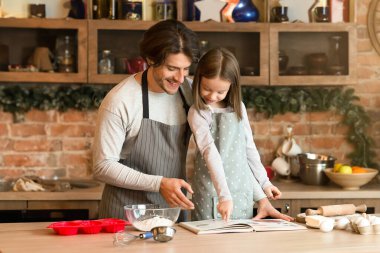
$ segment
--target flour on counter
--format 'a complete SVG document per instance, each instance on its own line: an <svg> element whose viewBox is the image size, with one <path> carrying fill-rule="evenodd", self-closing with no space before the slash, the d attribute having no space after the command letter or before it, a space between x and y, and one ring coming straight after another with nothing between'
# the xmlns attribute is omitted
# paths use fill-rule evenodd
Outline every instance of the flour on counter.
<svg viewBox="0 0 380 253"><path fill-rule="evenodd" d="M141 220L143 221L135 221L133 224L134 227L139 230L144 231L150 231L152 228L160 226L171 226L175 223L174 222L168 219L156 216L149 219Z"/></svg>

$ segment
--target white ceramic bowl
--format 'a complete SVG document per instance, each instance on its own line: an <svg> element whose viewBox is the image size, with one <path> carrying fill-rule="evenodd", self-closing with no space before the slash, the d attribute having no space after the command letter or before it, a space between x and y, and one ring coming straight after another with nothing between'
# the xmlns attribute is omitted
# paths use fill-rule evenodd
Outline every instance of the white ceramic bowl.
<svg viewBox="0 0 380 253"><path fill-rule="evenodd" d="M374 169L366 168L367 172L365 173L361 173L345 174L333 172L331 168L327 169L324 170L324 171L326 175L331 181L340 186L345 190L359 190L360 187L366 184L372 180L378 173L378 170Z"/></svg>
<svg viewBox="0 0 380 253"><path fill-rule="evenodd" d="M179 216L180 212L180 207L172 208L160 208L159 205L147 204L137 204L135 205L128 205L124 206L125 214L128 221L137 229L141 231L151 231L154 227L165 226L173 226L177 220Z"/></svg>

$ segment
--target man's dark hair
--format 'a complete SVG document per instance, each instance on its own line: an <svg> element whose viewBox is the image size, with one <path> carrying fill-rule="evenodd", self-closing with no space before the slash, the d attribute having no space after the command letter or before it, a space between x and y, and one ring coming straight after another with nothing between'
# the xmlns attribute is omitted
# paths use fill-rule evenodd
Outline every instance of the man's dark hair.
<svg viewBox="0 0 380 253"><path fill-rule="evenodd" d="M183 53L190 58L192 62L198 62L200 54L199 46L199 42L197 34L185 26L182 22L175 20L166 20L157 23L148 29L144 34L139 46L141 56L145 58L147 61L152 63L152 65L157 66L161 65L169 54L174 54Z"/></svg>

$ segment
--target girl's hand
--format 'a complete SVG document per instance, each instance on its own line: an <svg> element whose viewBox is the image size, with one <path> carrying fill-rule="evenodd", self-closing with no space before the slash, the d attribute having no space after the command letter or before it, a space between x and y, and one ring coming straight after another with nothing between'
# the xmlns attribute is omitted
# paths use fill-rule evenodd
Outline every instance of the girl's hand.
<svg viewBox="0 0 380 253"><path fill-rule="evenodd" d="M217 209L220 214L221 214L222 218L224 221L228 221L232 212L233 208L233 204L232 200L227 200L219 202L218 201Z"/></svg>
<svg viewBox="0 0 380 253"><path fill-rule="evenodd" d="M275 186L271 185L273 186L269 186L264 189L264 191L266 195L269 198L267 199L271 199L276 200L280 198L282 194L280 190Z"/></svg>
<svg viewBox="0 0 380 253"><path fill-rule="evenodd" d="M257 215L252 219L255 220L256 220L264 218L269 216L269 217L277 219L282 219L288 221L294 221L294 218L291 217L285 214L280 213L278 210L273 207L268 199L269 198L263 198L257 202L258 207L257 211Z"/></svg>

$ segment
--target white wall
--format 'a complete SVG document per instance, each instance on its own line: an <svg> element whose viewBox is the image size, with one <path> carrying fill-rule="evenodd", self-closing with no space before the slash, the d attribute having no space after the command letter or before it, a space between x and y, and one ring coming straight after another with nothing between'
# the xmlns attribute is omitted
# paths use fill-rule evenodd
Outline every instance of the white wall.
<svg viewBox="0 0 380 253"><path fill-rule="evenodd" d="M33 4L45 4L46 18L63 18L67 17L70 7L70 0L0 0L2 13L2 17L8 17L25 18L29 16L29 10L28 5L32 3Z"/></svg>

